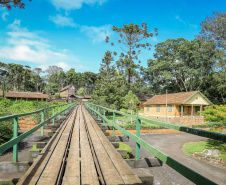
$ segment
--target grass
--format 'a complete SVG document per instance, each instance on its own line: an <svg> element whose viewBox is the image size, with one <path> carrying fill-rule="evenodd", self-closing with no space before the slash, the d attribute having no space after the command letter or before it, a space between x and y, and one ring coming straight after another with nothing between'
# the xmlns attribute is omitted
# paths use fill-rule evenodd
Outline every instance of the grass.
<svg viewBox="0 0 226 185"><path fill-rule="evenodd" d="M206 141L194 142L190 142L183 145L183 149L184 153L191 155L195 152L202 152L206 149L210 149L213 150L218 149L221 154L218 158L222 158L223 161L226 161L226 143L221 142L221 141L210 139Z"/></svg>
<svg viewBox="0 0 226 185"><path fill-rule="evenodd" d="M134 129L136 128L136 124L131 124L131 118L123 115L119 114L116 113L116 121L119 120L123 121L127 124L123 124L119 126L126 129L127 128L132 128L130 129L134 128ZM157 125L156 125L148 123L143 121L141 125L141 128L155 128L153 129L165 128ZM108 118L106 119L113 120L113 115L111 114L106 116ZM136 121L136 119L132 119L132 121Z"/></svg>
<svg viewBox="0 0 226 185"><path fill-rule="evenodd" d="M37 148L37 146L35 145L33 145L32 150L43 150L43 148Z"/></svg>
<svg viewBox="0 0 226 185"><path fill-rule="evenodd" d="M127 154L126 159L129 159L132 154L132 148L128 145L125 144L121 142L119 142L119 148L116 149L127 149Z"/></svg>

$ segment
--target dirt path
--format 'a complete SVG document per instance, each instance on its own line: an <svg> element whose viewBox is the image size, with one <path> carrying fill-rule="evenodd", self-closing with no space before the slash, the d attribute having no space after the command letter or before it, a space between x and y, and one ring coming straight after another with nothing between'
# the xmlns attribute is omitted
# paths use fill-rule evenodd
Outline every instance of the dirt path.
<svg viewBox="0 0 226 185"><path fill-rule="evenodd" d="M169 134L148 134L140 136L144 140L153 146L166 154L171 157L195 171L199 173L213 181L221 185L226 185L226 170L218 167L213 166L209 164L187 155L183 153L182 148L183 144L189 142L203 141L207 140L207 138L196 136L191 134L183 133L173 133ZM182 185L189 185L194 183L189 181L181 175L171 168L165 164L161 167L148 168L145 173L151 173L155 177L155 182L159 181L161 185L172 185L173 183ZM131 146L133 150L133 155L135 155L136 148L135 143L131 138L127 144ZM141 158L153 156L150 153L143 149L141 149Z"/></svg>

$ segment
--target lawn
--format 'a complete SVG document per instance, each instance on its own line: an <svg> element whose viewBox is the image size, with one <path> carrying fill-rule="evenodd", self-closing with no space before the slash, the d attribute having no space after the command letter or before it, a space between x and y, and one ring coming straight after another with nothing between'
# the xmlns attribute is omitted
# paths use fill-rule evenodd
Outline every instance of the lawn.
<svg viewBox="0 0 226 185"><path fill-rule="evenodd" d="M131 124L131 118L123 115L119 114L116 113L116 121L119 120L126 122L126 124L119 125L123 128L134 128L134 129L136 128L136 124ZM152 128L156 129L161 128L165 128L154 124L148 123L144 121L143 121L141 125L141 128ZM113 121L113 114L109 113L106 117L110 120ZM132 119L132 121L136 121L136 119Z"/></svg>
<svg viewBox="0 0 226 185"><path fill-rule="evenodd" d="M223 161L226 161L226 143L223 143L223 142L211 139L210 139L206 141L194 142L190 142L183 145L183 149L184 153L191 155L195 152L202 152L206 149L210 149L213 150L218 149L221 154L218 158L222 158Z"/></svg>

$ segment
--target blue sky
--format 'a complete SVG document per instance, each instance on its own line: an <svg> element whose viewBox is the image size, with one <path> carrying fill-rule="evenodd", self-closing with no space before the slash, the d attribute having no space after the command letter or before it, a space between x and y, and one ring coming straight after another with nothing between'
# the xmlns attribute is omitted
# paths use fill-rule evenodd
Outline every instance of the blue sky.
<svg viewBox="0 0 226 185"><path fill-rule="evenodd" d="M51 65L56 65L61 67L66 71L73 67L78 72L90 71L98 73L101 61L106 50L121 52L119 46L112 46L104 42L106 35L116 39L118 35L112 32L112 26L122 27L122 25L132 23L141 25L142 22L148 23L148 30L153 32L154 28L158 28L158 36L148 40L153 46L151 51L144 51L139 57L142 66L147 66L147 59L153 58L154 45L167 39L184 38L190 40L194 39L200 30L200 24L205 18L208 15L212 16L213 11L225 11L226 4L225 0L171 0L166 1L140 0L32 0L32 2L25 0L25 9L13 8L9 11L0 6L0 61L7 63L15 63L32 66L32 68L39 67L45 69Z"/></svg>

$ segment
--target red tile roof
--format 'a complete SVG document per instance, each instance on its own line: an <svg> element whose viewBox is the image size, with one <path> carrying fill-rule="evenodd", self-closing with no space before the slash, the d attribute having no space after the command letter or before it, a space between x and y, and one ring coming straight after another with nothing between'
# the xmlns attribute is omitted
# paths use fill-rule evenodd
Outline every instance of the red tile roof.
<svg viewBox="0 0 226 185"><path fill-rule="evenodd" d="M40 99L44 99L48 98L48 95L46 94L35 92L15 92L11 91L13 92L6 92L5 95L6 98L33 98L37 99L36 98Z"/></svg>
<svg viewBox="0 0 226 185"><path fill-rule="evenodd" d="M177 93L167 94L167 103L170 104L182 104L193 95L199 91L191 91L189 92L183 92ZM144 105L161 104L166 104L166 94L162 94L164 95L157 95L150 99L146 102L145 101Z"/></svg>

